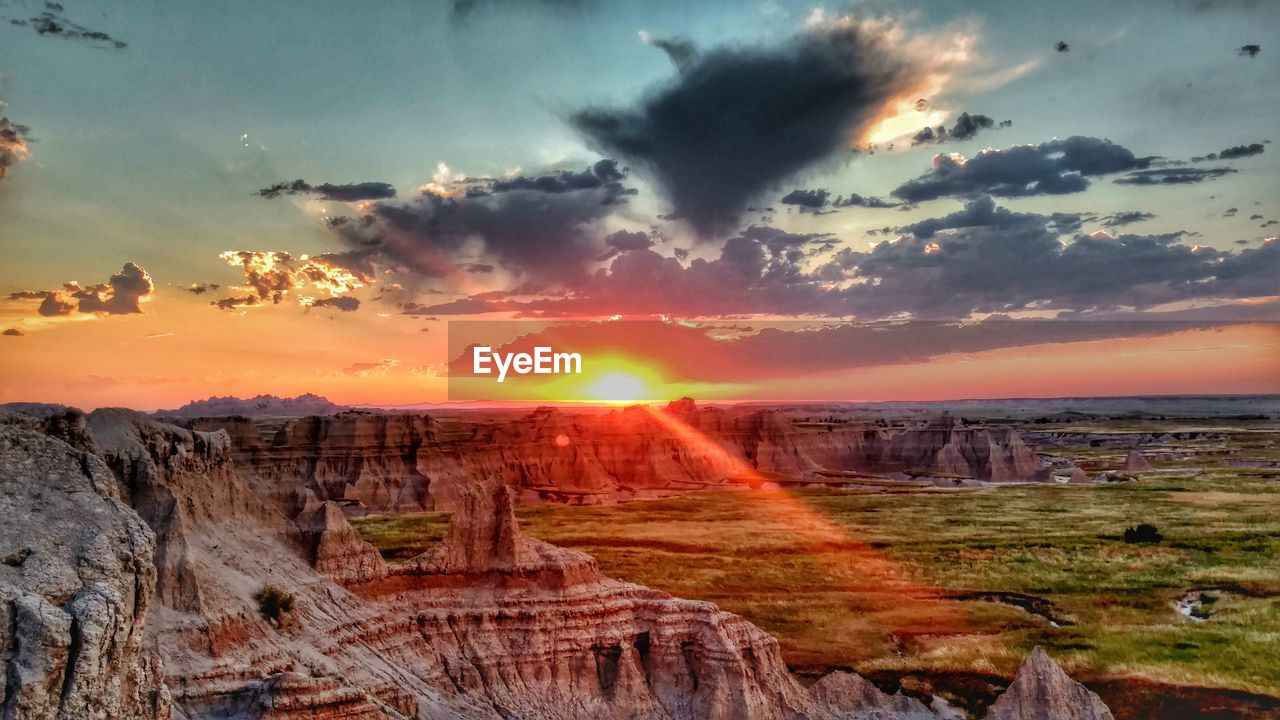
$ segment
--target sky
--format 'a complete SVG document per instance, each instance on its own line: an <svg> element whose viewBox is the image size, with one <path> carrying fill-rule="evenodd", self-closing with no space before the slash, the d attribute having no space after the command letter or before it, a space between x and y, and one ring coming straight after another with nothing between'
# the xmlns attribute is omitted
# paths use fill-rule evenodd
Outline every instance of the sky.
<svg viewBox="0 0 1280 720"><path fill-rule="evenodd" d="M652 319L642 332L573 338L584 347L621 356L654 396L692 393L713 400L869 400L1086 395L1280 392L1280 150L1271 144L1280 108L1280 4L1258 0L1146 0L1139 2L605 2L601 0L212 3L0 1L0 400L161 408L212 395L319 393L341 403L408 404L449 399L450 327L458 321ZM724 322L750 328L750 342L725 345ZM751 349L731 362L726 347Z"/></svg>

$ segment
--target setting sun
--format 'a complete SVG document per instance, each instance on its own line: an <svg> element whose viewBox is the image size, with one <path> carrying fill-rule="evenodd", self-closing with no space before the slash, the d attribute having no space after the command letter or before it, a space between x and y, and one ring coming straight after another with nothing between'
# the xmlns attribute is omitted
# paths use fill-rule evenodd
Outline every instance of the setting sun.
<svg viewBox="0 0 1280 720"><path fill-rule="evenodd" d="M636 376L620 372L611 372L602 375L583 389L587 397L594 400L613 403L623 403L640 401L646 397L646 386L643 380Z"/></svg>

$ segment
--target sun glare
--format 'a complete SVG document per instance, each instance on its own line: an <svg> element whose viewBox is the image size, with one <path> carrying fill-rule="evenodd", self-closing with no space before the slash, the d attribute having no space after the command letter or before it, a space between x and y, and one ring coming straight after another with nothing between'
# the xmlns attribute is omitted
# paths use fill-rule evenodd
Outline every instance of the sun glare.
<svg viewBox="0 0 1280 720"><path fill-rule="evenodd" d="M644 382L636 376L619 372L611 372L602 375L583 389L589 399L612 403L623 403L636 402L646 398L646 387Z"/></svg>

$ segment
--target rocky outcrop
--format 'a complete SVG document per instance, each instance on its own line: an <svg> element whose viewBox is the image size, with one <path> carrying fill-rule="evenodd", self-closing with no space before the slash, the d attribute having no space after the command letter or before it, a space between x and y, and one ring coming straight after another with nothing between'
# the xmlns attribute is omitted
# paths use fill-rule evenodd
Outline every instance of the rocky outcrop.
<svg viewBox="0 0 1280 720"><path fill-rule="evenodd" d="M362 538L347 520L340 507L332 502L325 502L314 508L303 512L295 519L306 553L306 558L314 569L341 583L361 582L381 577L386 574L386 566L376 548Z"/></svg>
<svg viewBox="0 0 1280 720"><path fill-rule="evenodd" d="M143 644L144 625L155 587L154 536L141 519L120 500L115 481L101 459L46 433L43 424L8 414L0 417L0 646L6 678L0 712L3 717L38 720L71 718L163 720L171 714L161 666ZM69 428L60 422L50 427L63 433Z"/></svg>
<svg viewBox="0 0 1280 720"><path fill-rule="evenodd" d="M1074 680L1038 646L1023 662L1012 684L990 707L985 720L1113 720L1112 713L1095 694Z"/></svg>
<svg viewBox="0 0 1280 720"><path fill-rule="evenodd" d="M809 694L815 702L833 712L843 720L937 720L937 716L922 703L899 692L890 696L881 691L865 678L849 672L836 671L826 675L809 688Z"/></svg>
<svg viewBox="0 0 1280 720"><path fill-rule="evenodd" d="M1072 469L1071 475L1068 480L1068 484L1078 484L1085 485L1093 483L1087 474L1088 473L1078 466L1077 466Z"/></svg>
<svg viewBox="0 0 1280 720"><path fill-rule="evenodd" d="M1143 454L1138 449L1134 448L1128 452L1121 470L1129 472L1141 472L1150 471L1154 469L1153 467Z"/></svg>

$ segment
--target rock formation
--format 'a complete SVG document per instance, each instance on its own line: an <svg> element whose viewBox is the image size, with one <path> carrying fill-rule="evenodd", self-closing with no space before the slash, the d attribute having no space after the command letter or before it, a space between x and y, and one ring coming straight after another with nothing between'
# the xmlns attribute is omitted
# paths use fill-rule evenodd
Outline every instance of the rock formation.
<svg viewBox="0 0 1280 720"><path fill-rule="evenodd" d="M1122 470L1130 472L1140 472L1149 471L1154 469L1150 463L1138 449L1134 448L1129 451L1126 457Z"/></svg>
<svg viewBox="0 0 1280 720"><path fill-rule="evenodd" d="M542 408L518 418L480 421L443 421L423 415L354 412L298 418L271 425L245 417L199 418L187 423L196 431L226 430L237 468L257 494L290 518L327 500L339 503L347 513L455 510L464 490L480 478L499 477L516 491L517 501L604 504L732 485L747 469L806 478L824 470L848 470L878 474L909 473L993 482L1050 480L1049 469L1009 427L959 426L949 420L924 427L889 429L859 424L801 427L776 410L731 411L719 408L700 408L686 398L658 411L637 406L601 414L569 415L554 408Z"/></svg>
<svg viewBox="0 0 1280 720"><path fill-rule="evenodd" d="M1112 714L1097 695L1073 680L1038 646L1024 661L1010 687L992 704L985 720L1113 720Z"/></svg>
<svg viewBox="0 0 1280 720"><path fill-rule="evenodd" d="M1091 484L1091 481L1088 475L1083 469L1078 466L1072 468L1072 471L1069 480L1068 479L1069 484Z"/></svg>
<svg viewBox="0 0 1280 720"><path fill-rule="evenodd" d="M27 720L72 718L162 720L169 717L169 701L160 664L143 646L144 625L155 587L154 534L120 499L113 476L98 457L51 436L37 422L7 414L0 417L0 607L0 646L6 674L0 716Z"/></svg>

